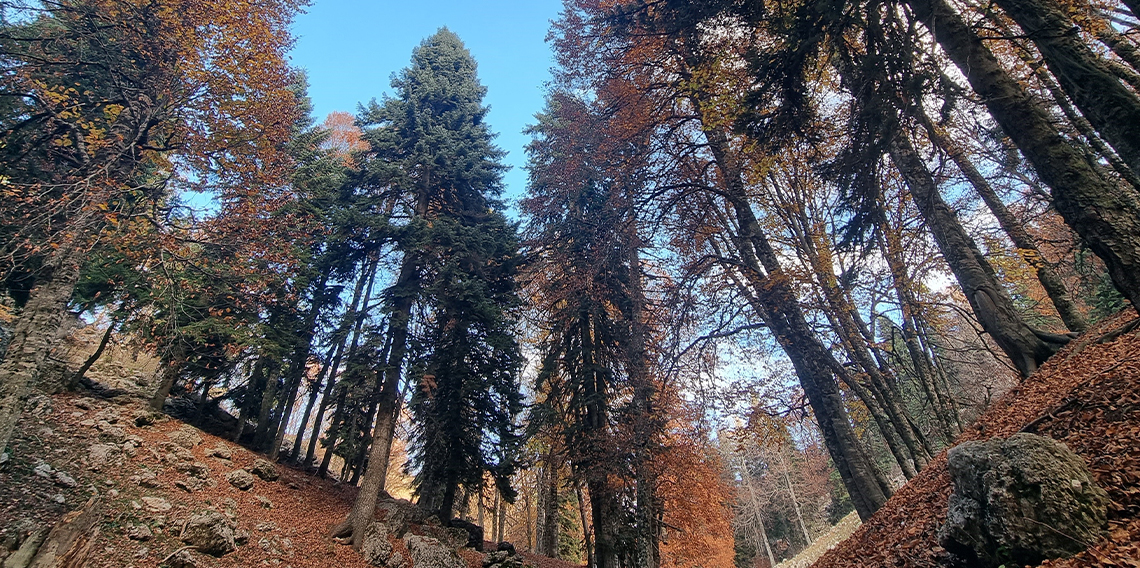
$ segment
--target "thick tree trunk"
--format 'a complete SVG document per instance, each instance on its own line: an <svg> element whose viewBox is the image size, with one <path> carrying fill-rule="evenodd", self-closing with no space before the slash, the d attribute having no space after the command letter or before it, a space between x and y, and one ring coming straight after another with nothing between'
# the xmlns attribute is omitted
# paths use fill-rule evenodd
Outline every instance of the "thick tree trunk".
<svg viewBox="0 0 1140 568"><path fill-rule="evenodd" d="M788 275L784 272L749 203L743 185L741 169L729 150L727 135L718 127L705 129L706 137L725 184L724 195L736 219L740 234L734 238L737 250L744 264L742 272L754 291L758 312L790 359L818 422L823 439L860 517L866 520L885 503L891 493L889 485L863 450L852 428L832 369L839 366L807 322L793 292Z"/></svg>
<svg viewBox="0 0 1140 568"><path fill-rule="evenodd" d="M1088 120L1134 171L1140 171L1140 132L1135 128L1140 122L1140 100L1120 82L1103 59L1093 52L1080 36L1079 30L1065 13L1063 7L1052 0L995 0L997 4L1017 23L1038 48L1046 64L1061 86Z"/></svg>
<svg viewBox="0 0 1140 568"><path fill-rule="evenodd" d="M257 419L257 423L254 433L254 448L265 448L270 425L271 414L278 391L278 376L280 361L270 360L267 364L266 379L261 399L261 403Z"/></svg>
<svg viewBox="0 0 1140 568"><path fill-rule="evenodd" d="M346 523L352 530L354 548L358 550L363 543L364 532L373 517L380 492L384 489L390 457L392 441L400 407L400 380L407 349L408 333L412 309L418 288L418 260L413 256L407 256L404 260L395 288L399 293L395 300L389 326L389 340L390 344L378 406L378 413L368 463L358 495Z"/></svg>
<svg viewBox="0 0 1140 568"><path fill-rule="evenodd" d="M993 117L1035 168L1041 179L1051 188L1055 207L1065 220L1105 263L1117 289L1129 299L1134 308L1140 308L1140 200L1136 192L1108 182L1087 160L1060 135L1050 122L1047 114L1001 66L996 58L964 21L945 0L907 0L917 18L923 22L983 100ZM1134 123L1125 123L1130 129Z"/></svg>
<svg viewBox="0 0 1140 568"><path fill-rule="evenodd" d="M1029 235L1025 228L1013 215L986 179L975 167L963 150L924 114L919 117L932 141L948 155L975 189L990 210L1025 262L1034 269L1040 283L1052 302L1062 320L1070 331L1081 332L1087 328L1088 322L1073 303L1065 285L1041 253L1035 239Z"/></svg>
<svg viewBox="0 0 1140 568"><path fill-rule="evenodd" d="M69 243L55 250L37 278L38 282L15 323L13 336L3 360L0 364L0 453L8 447L22 410L23 400L36 381L65 315L68 302L78 281L83 252L77 243Z"/></svg>
<svg viewBox="0 0 1140 568"><path fill-rule="evenodd" d="M898 135L890 143L890 156L904 179L944 258L954 274L974 312L983 327L1008 356L1023 377L1027 377L1063 345L1063 341L1046 342L1022 320L1009 296L997 281L994 271L960 223L952 209L942 200L933 178L909 141L902 135Z"/></svg>

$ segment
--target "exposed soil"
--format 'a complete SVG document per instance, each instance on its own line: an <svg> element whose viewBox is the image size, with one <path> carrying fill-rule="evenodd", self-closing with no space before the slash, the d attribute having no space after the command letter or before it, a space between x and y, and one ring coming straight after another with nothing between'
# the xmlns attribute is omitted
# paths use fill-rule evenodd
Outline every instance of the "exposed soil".
<svg viewBox="0 0 1140 568"><path fill-rule="evenodd" d="M1072 568L1098 566L1140 567L1140 331L1134 328L1124 333L1111 334L1136 325L1136 313L1129 310L1097 326L1062 350L1030 378L1001 398L954 443L1007 437L1022 430L1060 440L1085 459L1099 484L1110 496L1108 536L1087 551L1069 559L1045 562L1043 566ZM935 533L945 519L951 487L944 453L901 489L875 515L852 535L814 564L815 568L866 567L936 567L944 559L945 551L938 546Z"/></svg>

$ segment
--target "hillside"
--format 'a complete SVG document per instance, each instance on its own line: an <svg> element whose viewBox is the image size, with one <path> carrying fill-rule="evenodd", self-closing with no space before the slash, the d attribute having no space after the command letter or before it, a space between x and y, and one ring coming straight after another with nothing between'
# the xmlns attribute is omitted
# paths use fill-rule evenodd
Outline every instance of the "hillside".
<svg viewBox="0 0 1140 568"><path fill-rule="evenodd" d="M122 353L115 353L93 369L92 375L130 392L106 400L90 392L34 397L13 448L13 456L0 470L0 563L17 553L13 549L55 525L70 511L82 509L92 496L98 499L100 521L93 527L86 568L143 568L159 566L172 554L186 547L178 538L183 522L193 514L214 510L232 519L247 543L220 558L194 553L197 568L276 566L296 568L363 568L369 565L349 547L334 543L328 536L330 528L346 516L354 499L356 488L315 477L277 464L278 480L252 478L252 487L243 491L229 482L226 475L241 469L255 471L260 455L172 418L147 412L139 383L147 382ZM574 568L570 563L524 553L528 561L543 568ZM482 568L482 553L463 554L473 568ZM136 365L147 366L154 362L143 359Z"/></svg>
<svg viewBox="0 0 1140 568"><path fill-rule="evenodd" d="M1088 462L1092 473L1111 498L1109 509L1110 535L1089 550L1070 559L1045 563L1051 567L1136 566L1140 555L1140 334L1134 312L1126 312L1101 324L1062 350L1035 374L999 400L954 443L1008 436L1023 430L1062 441ZM951 486L944 453L901 489L873 517L848 538L813 565L817 568L866 567L881 566L925 568L938 566L944 554L934 535L945 518Z"/></svg>

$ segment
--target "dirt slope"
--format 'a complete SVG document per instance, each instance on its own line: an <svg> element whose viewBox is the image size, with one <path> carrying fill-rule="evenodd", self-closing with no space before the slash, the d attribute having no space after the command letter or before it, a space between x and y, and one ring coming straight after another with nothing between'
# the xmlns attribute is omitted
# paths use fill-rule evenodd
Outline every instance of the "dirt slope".
<svg viewBox="0 0 1140 568"><path fill-rule="evenodd" d="M1071 559L1049 562L1043 565L1063 567L1110 566L1140 567L1140 334L1134 312L1128 311L1099 325L1056 355L1034 375L1000 399L955 442L1005 437L1024 430L1060 440L1085 459L1100 485L1107 491L1112 501L1109 512L1110 535L1091 549ZM878 513L847 539L814 564L814 568L866 567L936 567L944 554L934 534L945 519L951 485L946 469L945 451L931 465L899 490ZM1104 336L1131 324L1134 328L1116 338Z"/></svg>
<svg viewBox="0 0 1140 568"><path fill-rule="evenodd" d="M193 553L197 567L365 568L367 564L350 548L329 540L329 529L348 515L356 489L277 465L280 479L270 482L256 477L250 489L242 491L227 481L226 475L238 469L249 469L261 455L167 417L147 426L136 426L135 415L146 414L143 399L125 394L109 401L75 394L35 397L26 413L9 462L0 467L0 564L10 549L30 532L50 528L68 512L82 507L91 496L97 496L105 503L87 568L142 568L159 566L165 558L185 545L178 539L182 523L192 514L211 509L231 517L248 536L248 543L220 558ZM534 562L542 568L576 568L572 564L550 559ZM475 568L481 568L482 554L464 555Z"/></svg>

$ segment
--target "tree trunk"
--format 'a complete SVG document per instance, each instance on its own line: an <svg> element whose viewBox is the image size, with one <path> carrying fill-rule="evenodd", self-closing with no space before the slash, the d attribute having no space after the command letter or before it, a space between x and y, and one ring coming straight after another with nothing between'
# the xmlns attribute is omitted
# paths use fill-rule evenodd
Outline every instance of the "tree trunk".
<svg viewBox="0 0 1140 568"><path fill-rule="evenodd" d="M1051 188L1055 209L1105 263L1116 287L1136 308L1140 308L1140 200L1135 192L1110 183L1053 128L1048 115L1002 67L996 58L964 21L945 0L907 0L916 17L923 22L983 100L993 117L1035 168L1039 176Z"/></svg>
<svg viewBox="0 0 1140 568"><path fill-rule="evenodd" d="M55 250L37 277L38 281L15 323L13 336L3 360L0 364L0 453L8 447L21 413L24 399L36 381L65 315L67 304L78 280L83 253L79 243L71 242Z"/></svg>
<svg viewBox="0 0 1140 568"><path fill-rule="evenodd" d="M757 313L767 325L790 359L818 422L823 439L861 519L866 520L885 503L891 492L889 485L863 450L852 428L832 371L838 365L807 322L793 292L788 275L784 272L747 199L740 167L729 151L727 135L717 127L705 129L705 135L724 181L724 197L737 221L740 234L733 239L744 265L742 273L754 291Z"/></svg>
<svg viewBox="0 0 1140 568"><path fill-rule="evenodd" d="M1065 13L1063 8L1052 0L995 0L997 4L1017 23L1038 48L1046 64L1061 86L1088 120L1134 171L1140 171L1140 139L1136 127L1140 122L1140 100L1119 81L1105 62L1084 43L1077 28Z"/></svg>
<svg viewBox="0 0 1140 568"><path fill-rule="evenodd" d="M262 395L260 408L257 420L257 425L254 434L254 447L259 449L265 447L267 434L269 431L271 414L278 391L278 376L280 361L270 360L267 365L265 387Z"/></svg>
<svg viewBox="0 0 1140 568"><path fill-rule="evenodd" d="M117 322L112 320L105 331L95 351L90 355L76 372L72 376L68 381L66 386L69 390L75 388L88 370L100 359L110 341L115 329Z"/></svg>
<svg viewBox="0 0 1140 568"><path fill-rule="evenodd" d="M1072 302L1067 289L1061 279L1042 255L1034 238L1030 236L1023 225L1017 221L990 184L975 167L963 150L923 113L919 117L932 141L948 155L982 198L1016 248L1019 254L1027 264L1035 270L1037 277L1053 304L1062 320L1070 331L1081 332L1087 328L1087 321Z"/></svg>
<svg viewBox="0 0 1140 568"><path fill-rule="evenodd" d="M378 411L368 463L357 498L345 524L352 529L353 546L358 550L363 543L364 532L373 517L380 492L384 489L390 457L392 441L400 407L400 380L407 349L408 333L412 308L419 288L418 259L412 255L404 258L400 275L394 288L397 292L389 325L389 337L390 347L384 373L384 382L380 390Z"/></svg>
<svg viewBox="0 0 1140 568"><path fill-rule="evenodd" d="M580 521L582 526L584 547L586 552L587 559L586 568L596 568L596 564L593 541L591 533L587 510L583 489L581 483L575 480L574 485L579 508Z"/></svg>
<svg viewBox="0 0 1140 568"><path fill-rule="evenodd" d="M904 179L944 258L952 270L975 314L983 327L1008 356L1023 377L1027 377L1064 344L1061 340L1046 342L1022 320L1009 296L997 281L993 270L959 222L955 214L942 199L933 178L905 135L897 135L890 143L890 156Z"/></svg>
<svg viewBox="0 0 1140 568"><path fill-rule="evenodd" d="M546 463L542 467L539 477L538 498L537 545L537 553L549 557L556 557L559 527L558 518L558 495L559 477L553 461L554 457L552 452L548 454Z"/></svg>

